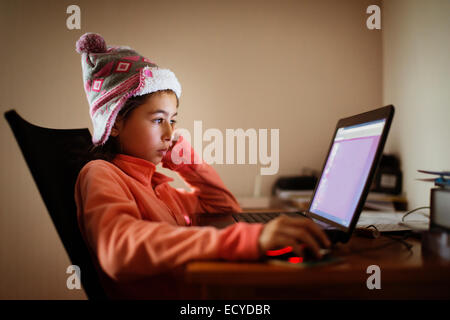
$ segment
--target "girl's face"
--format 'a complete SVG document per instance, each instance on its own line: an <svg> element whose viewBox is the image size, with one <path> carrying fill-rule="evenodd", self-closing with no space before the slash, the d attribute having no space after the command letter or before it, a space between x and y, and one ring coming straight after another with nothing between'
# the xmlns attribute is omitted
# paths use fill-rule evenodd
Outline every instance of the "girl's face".
<svg viewBox="0 0 450 320"><path fill-rule="evenodd" d="M135 108L125 120L118 118L110 134L115 137L118 136L122 149L122 153L132 156L150 161L156 165L160 162L171 144L171 140L175 125L177 112L177 100L175 94L171 93L158 93L150 95L146 100L145 103Z"/></svg>

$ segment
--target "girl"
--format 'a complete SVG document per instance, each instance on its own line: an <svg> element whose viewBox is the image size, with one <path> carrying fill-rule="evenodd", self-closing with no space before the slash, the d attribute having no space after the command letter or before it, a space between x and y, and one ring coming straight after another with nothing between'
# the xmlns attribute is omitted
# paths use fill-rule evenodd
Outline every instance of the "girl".
<svg viewBox="0 0 450 320"><path fill-rule="evenodd" d="M329 246L329 242L322 230L309 219L298 219L282 216L265 225L239 223L220 230L210 227L191 226L190 214L206 212L241 212L239 204L212 167L204 162L197 163L195 151L182 136L176 137L174 131L178 110L181 87L176 77L170 70L160 69L157 65L128 47L107 47L102 37L97 34L87 33L77 41L77 51L81 54L84 85L89 104L94 130L93 139L95 160L88 162L80 171L76 184L75 196L79 225L83 236L91 252L107 294L112 298L179 298L177 270L190 260L258 260L268 250L291 245L297 254L302 254L302 249L305 245L319 256L320 245ZM156 171L156 167L160 162L163 167L176 171L191 187L191 192L175 189L168 184L172 179Z"/></svg>

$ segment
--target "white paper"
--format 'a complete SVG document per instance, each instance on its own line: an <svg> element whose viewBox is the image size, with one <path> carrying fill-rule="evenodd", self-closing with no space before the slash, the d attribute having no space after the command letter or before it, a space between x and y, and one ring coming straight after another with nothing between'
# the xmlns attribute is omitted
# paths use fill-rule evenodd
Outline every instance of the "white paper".
<svg viewBox="0 0 450 320"><path fill-rule="evenodd" d="M419 210L412 213L405 217L404 221L402 223L402 217L407 211L388 212L378 211L362 211L362 212L357 223L357 228L362 228L366 227L370 225L374 225L380 232L393 231L397 231L417 229L423 230L428 228L429 222L429 218L423 214L427 211L425 210Z"/></svg>

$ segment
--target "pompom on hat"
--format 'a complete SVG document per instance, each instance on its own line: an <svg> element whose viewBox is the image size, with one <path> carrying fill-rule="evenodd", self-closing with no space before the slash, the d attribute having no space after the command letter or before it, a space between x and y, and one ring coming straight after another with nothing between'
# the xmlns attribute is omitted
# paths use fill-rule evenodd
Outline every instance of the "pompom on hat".
<svg viewBox="0 0 450 320"><path fill-rule="evenodd" d="M153 62L139 54L128 46L107 46L105 41L101 35L93 33L85 33L76 43L76 51L82 55L81 61L84 87L90 107L90 113L94 130L92 141L94 145L100 145L105 143L109 137L111 129L115 122L118 113L125 103L131 97L143 95L161 90L173 90L179 100L181 95L181 86L173 72L167 69L161 69Z"/></svg>

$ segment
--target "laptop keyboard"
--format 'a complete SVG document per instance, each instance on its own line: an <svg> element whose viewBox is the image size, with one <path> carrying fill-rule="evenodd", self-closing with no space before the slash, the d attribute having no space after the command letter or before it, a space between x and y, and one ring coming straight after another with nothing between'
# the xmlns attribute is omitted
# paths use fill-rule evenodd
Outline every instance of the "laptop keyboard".
<svg viewBox="0 0 450 320"><path fill-rule="evenodd" d="M306 217L306 215L300 212L272 212L268 213L244 213L234 214L232 215L235 220L235 221L239 222L256 223L266 223L273 219L274 219L282 214L293 217Z"/></svg>

